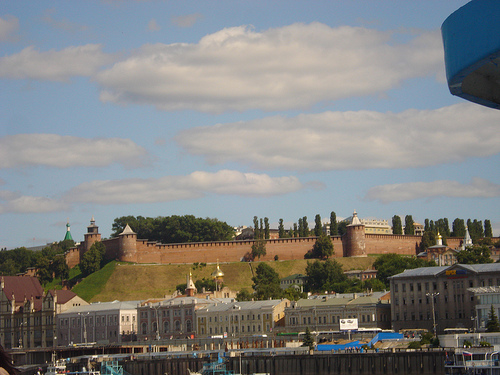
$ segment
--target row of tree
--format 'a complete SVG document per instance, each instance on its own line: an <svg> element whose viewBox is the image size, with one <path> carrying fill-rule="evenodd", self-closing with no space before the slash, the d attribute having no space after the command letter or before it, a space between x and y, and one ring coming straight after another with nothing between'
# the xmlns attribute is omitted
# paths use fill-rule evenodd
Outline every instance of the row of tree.
<svg viewBox="0 0 500 375"><path fill-rule="evenodd" d="M127 223L139 238L165 243L205 242L214 241L228 241L233 239L234 235L234 229L225 222L220 221L214 218L197 218L192 215L179 216L158 217L154 218L138 216L123 216L115 219L112 225L112 236L116 237L123 231Z"/></svg>
<svg viewBox="0 0 500 375"><path fill-rule="evenodd" d="M0 252L0 274L10 276L26 272L30 268L36 268L38 277L43 285L51 281L55 278L63 279L67 279L69 274L69 269L65 260L64 253L70 248L74 246L74 241L70 240L66 240L48 245L40 251L29 250L24 247L17 248L12 250L4 250Z"/></svg>

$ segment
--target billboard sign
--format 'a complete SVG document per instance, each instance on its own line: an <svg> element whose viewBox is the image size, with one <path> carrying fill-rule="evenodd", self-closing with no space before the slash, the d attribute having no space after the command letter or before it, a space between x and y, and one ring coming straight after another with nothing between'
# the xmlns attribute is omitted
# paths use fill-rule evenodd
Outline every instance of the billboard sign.
<svg viewBox="0 0 500 375"><path fill-rule="evenodd" d="M358 328L358 319L356 318L350 318L348 319L340 319L340 330L357 330Z"/></svg>

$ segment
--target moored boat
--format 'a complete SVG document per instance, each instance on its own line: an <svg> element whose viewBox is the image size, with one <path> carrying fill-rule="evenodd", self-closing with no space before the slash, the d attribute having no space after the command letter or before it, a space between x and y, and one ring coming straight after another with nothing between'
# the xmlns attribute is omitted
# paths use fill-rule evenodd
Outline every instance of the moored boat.
<svg viewBox="0 0 500 375"><path fill-rule="evenodd" d="M445 371L446 375L500 375L500 353L496 351L480 349L474 349L457 349L453 355L447 357L445 364Z"/></svg>

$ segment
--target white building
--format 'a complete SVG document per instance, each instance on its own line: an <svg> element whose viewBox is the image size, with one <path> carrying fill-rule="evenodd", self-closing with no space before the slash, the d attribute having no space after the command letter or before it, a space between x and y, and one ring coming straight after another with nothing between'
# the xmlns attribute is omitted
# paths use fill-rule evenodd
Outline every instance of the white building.
<svg viewBox="0 0 500 375"><path fill-rule="evenodd" d="M137 333L137 307L140 301L128 301L124 302L114 301L113 302L97 303L93 303L89 305L76 307L57 315L57 342L59 346L66 346L72 344L83 344L94 343L101 344L120 343L133 340Z"/></svg>

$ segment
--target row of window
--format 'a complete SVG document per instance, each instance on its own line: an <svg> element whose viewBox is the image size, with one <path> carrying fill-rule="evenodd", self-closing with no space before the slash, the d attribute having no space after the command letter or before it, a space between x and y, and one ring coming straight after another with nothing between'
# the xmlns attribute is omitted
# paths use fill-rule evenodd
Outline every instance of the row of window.
<svg viewBox="0 0 500 375"><path fill-rule="evenodd" d="M229 333L229 332L239 334L239 326L231 326L231 331L227 325L224 331L223 327L209 327L207 333L210 335L214 334L218 334ZM242 325L241 328L241 333L252 333L261 332L261 325L259 324L257 325L246 325L248 326ZM270 332L271 328L269 322L266 325L266 332ZM203 336L205 333L204 327L200 327L200 332Z"/></svg>
<svg viewBox="0 0 500 375"><path fill-rule="evenodd" d="M182 316L182 310L186 316L192 316L193 312L194 311L190 308L188 309L173 309L172 315L170 310L163 309L159 312L159 316L166 317L170 317L170 315L175 316L173 317L178 317ZM152 318L156 318L156 309L147 309L149 310L144 310L140 311L140 317L144 319L148 318L149 314Z"/></svg>
<svg viewBox="0 0 500 375"><path fill-rule="evenodd" d="M145 335L158 332L157 326L157 322L152 322L150 328L152 329L148 333L148 325L145 321L141 325L141 334ZM173 332L182 332L182 324L180 320L176 320L173 325ZM170 333L171 329L169 321L164 321L162 325L162 333ZM185 332L192 332L192 321L188 319L185 323Z"/></svg>
<svg viewBox="0 0 500 375"><path fill-rule="evenodd" d="M208 317L208 322L221 322L225 320L226 322L230 321L231 322L238 322L238 320L245 321L245 316L243 313L238 319L239 315L225 315L225 317L211 316ZM261 314L247 314L246 317L246 321L255 320L261 321ZM262 314L262 317L267 320L271 320L272 316L271 314ZM200 323L204 323L206 321L206 317L199 317L199 319Z"/></svg>
<svg viewBox="0 0 500 375"><path fill-rule="evenodd" d="M401 316L403 321L411 320L413 321L417 320L421 320L430 321L432 318L431 312L427 311L424 315L423 311L418 313L414 312L409 313L403 312L402 317L399 312L395 314L395 321L400 321ZM454 311L454 314L450 314L447 310L444 314L444 319L465 319L467 316L463 310ZM439 311L435 311L435 318L437 321L440 317ZM473 312L472 314L471 316L473 316Z"/></svg>
<svg viewBox="0 0 500 375"><path fill-rule="evenodd" d="M77 317L73 318L60 319L59 323L61 327L68 326L71 321L71 327L80 327L82 324L88 326L94 326L94 317ZM106 326L106 321L108 325L118 325L118 315L110 315L108 316L95 316L95 322L96 326ZM121 322L130 322L130 315L121 315ZM135 322L135 315L132 315L132 322ZM83 318L83 323L81 322Z"/></svg>
<svg viewBox="0 0 500 375"><path fill-rule="evenodd" d="M465 301L465 295L463 294L454 294L453 297L453 302L457 303L464 303ZM402 305L407 305L407 302L410 302L411 306L415 304L415 299L411 298L407 300L407 298L403 297L402 300ZM451 302L450 301L449 296L444 294L443 299L445 303ZM394 301L394 303L397 307L399 304L399 298L395 296ZM426 297L425 302L425 304L429 305L431 301L429 297ZM417 300L419 305L421 305L423 300L420 298ZM434 297L434 303L437 303L437 299L438 298ZM472 302L474 298L472 295L470 298Z"/></svg>
<svg viewBox="0 0 500 375"><path fill-rule="evenodd" d="M397 281L394 285L394 292L398 293L401 284L401 290L403 293L407 291L407 289L411 292L415 291L419 292L422 291L429 292L431 287L434 292L439 288L437 282L432 282L432 286L430 282L420 283L397 283ZM453 290L463 290L466 288L474 288L474 280L458 280L451 283ZM494 282L495 280L490 278L486 280L483 279L478 281L478 286L494 286ZM442 289L447 290L449 287L449 281L444 281L440 284L442 285ZM500 278L497 278L496 281L496 286L500 286Z"/></svg>

